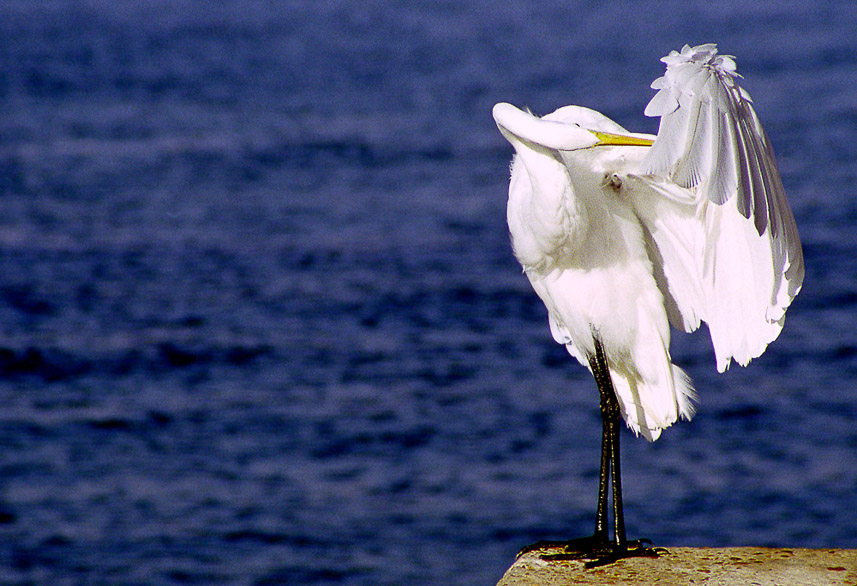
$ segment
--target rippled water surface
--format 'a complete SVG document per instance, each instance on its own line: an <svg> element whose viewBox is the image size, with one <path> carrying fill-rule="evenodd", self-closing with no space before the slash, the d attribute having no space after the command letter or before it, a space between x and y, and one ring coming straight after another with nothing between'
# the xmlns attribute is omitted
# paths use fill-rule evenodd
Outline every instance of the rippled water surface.
<svg viewBox="0 0 857 586"><path fill-rule="evenodd" d="M707 333L675 336L672 355L694 378L702 399L695 421L670 428L654 445L623 435L626 512L629 533L663 545L857 547L857 336L857 197L857 52L852 41L857 12L851 3L663 2L642 16L635 2L585 2L547 7L489 2L179 2L175 0L53 2L10 0L0 4L0 495L0 581L7 583L194 583L493 584L521 546L540 538L572 537L592 531L600 433L596 390L589 374L551 340L544 310L511 255L504 215L510 149L492 124L491 105L507 100L543 113L570 102L597 108L631 129L655 132L656 122L641 116L664 54L686 43L715 42L735 56L775 147L804 243L808 276L778 341L748 368L717 375Z"/></svg>

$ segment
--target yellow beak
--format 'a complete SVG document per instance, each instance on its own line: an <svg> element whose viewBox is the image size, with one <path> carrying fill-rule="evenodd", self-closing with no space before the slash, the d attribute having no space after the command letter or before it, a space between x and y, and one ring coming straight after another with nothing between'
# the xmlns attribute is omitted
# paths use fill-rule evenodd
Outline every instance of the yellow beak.
<svg viewBox="0 0 857 586"><path fill-rule="evenodd" d="M606 133L590 130L598 139L600 141L594 145L595 147L602 146L651 146L654 141L650 139L641 138L629 136Z"/></svg>

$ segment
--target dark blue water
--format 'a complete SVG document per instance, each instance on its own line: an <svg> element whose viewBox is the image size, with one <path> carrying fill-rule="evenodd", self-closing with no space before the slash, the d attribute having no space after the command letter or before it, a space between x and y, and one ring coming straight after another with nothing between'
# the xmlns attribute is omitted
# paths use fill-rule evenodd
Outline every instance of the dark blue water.
<svg viewBox="0 0 857 586"><path fill-rule="evenodd" d="M706 333L674 339L673 356L694 377L702 399L697 418L668 430L655 445L623 436L626 512L630 536L647 536L660 545L857 547L857 104L857 9L849 2L662 2L641 16L637 2L582 2L561 7L489 2L36 1L5 0L0 7L0 581L6 583L194 583L491 584L499 578L520 547L536 539L582 536L593 524L600 431L594 382L550 337L545 312L510 253L504 215L510 149L492 123L490 107L501 99L544 112L572 102L600 109L629 128L654 132L657 123L641 116L665 53L686 43L715 42L734 55L777 151L804 245L808 276L778 341L748 368L717 375Z"/></svg>

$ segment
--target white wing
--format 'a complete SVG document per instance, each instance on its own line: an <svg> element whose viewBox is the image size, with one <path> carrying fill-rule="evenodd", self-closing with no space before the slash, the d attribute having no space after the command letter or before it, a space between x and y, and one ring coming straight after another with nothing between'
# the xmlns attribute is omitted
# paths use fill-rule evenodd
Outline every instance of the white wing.
<svg viewBox="0 0 857 586"><path fill-rule="evenodd" d="M666 74L651 85L659 90L645 110L646 115L661 117L657 138L637 168L637 188L633 192L635 207L647 231L648 243L673 326L692 332L703 319L709 327L720 372L726 369L733 358L743 365L761 354L782 329L785 311L800 288L803 278L803 259L797 229L783 189L773 151L746 92L737 85L735 63L730 56L717 55L716 46L709 44L675 51L661 60L667 64Z"/></svg>

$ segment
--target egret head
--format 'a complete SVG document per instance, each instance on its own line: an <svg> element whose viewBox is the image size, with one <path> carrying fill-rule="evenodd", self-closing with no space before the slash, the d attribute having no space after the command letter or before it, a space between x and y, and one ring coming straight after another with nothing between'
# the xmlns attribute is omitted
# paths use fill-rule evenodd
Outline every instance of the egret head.
<svg viewBox="0 0 857 586"><path fill-rule="evenodd" d="M507 103L497 103L493 109L493 115L500 132L518 151L523 141L535 145L554 150L575 150L592 147L598 144L599 140L595 134L574 124L545 120Z"/></svg>
<svg viewBox="0 0 857 586"><path fill-rule="evenodd" d="M534 145L542 148L560 151L570 151L600 146L651 146L652 140L591 130L574 123L540 118L507 103L497 103L493 109L493 116L500 131L519 153L525 142L530 149Z"/></svg>

